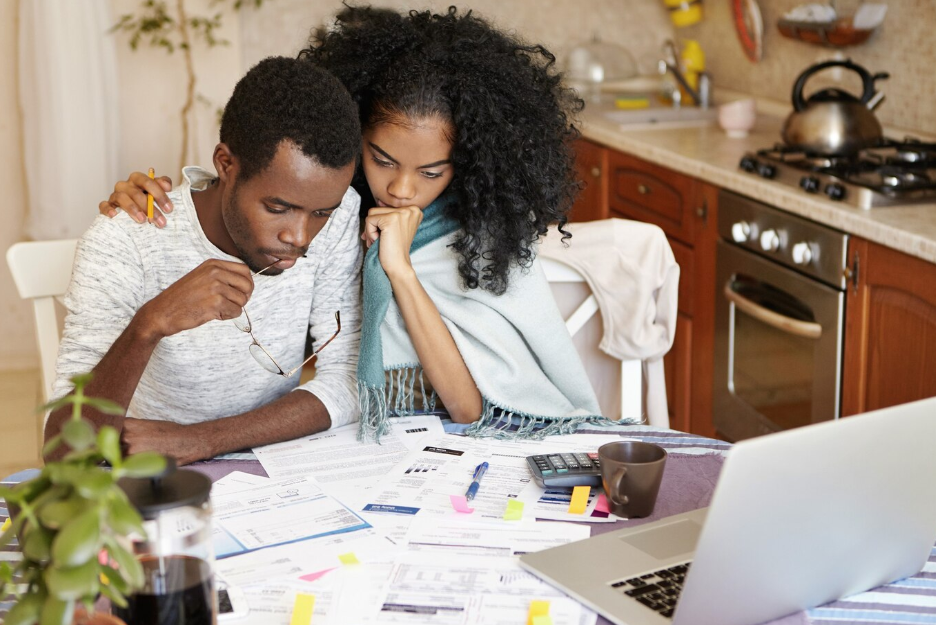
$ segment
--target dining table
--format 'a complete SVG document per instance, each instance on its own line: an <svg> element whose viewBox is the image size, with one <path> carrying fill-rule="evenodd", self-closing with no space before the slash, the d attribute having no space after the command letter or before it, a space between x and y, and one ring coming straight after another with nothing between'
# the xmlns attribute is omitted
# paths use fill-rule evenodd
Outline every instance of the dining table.
<svg viewBox="0 0 936 625"><path fill-rule="evenodd" d="M724 461L731 449L731 444L724 441L648 425L633 425L613 427L614 434L660 445L668 454L658 498L652 515L643 519L618 520L613 523L591 523L591 536L655 521L676 514L709 506ZM929 623L936 625L936 548L934 546L923 569L915 575L862 593L771 621L769 625L840 625L850 623L869 625L887 625ZM206 474L213 482L235 471L268 477L261 463L247 454L238 454L192 464L187 467ZM21 558L16 541L0 550L0 560L12 564ZM0 483L7 486L15 485L36 474L35 469L18 473L3 479ZM0 620L12 605L13 597L1 597L0 602ZM581 427L578 432L608 434L608 428ZM0 523L7 518L7 509L0 499ZM609 625L610 621L598 614L597 624ZM254 625L249 616L236 623Z"/></svg>

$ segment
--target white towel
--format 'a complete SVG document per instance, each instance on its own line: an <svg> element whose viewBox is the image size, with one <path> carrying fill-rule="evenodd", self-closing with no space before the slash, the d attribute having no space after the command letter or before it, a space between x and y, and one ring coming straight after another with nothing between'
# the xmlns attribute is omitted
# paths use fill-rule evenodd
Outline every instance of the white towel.
<svg viewBox="0 0 936 625"><path fill-rule="evenodd" d="M569 224L566 229L574 235L566 247L561 241L561 235L553 229L540 246L539 254L566 263L583 274L597 300L602 317L604 334L599 346L602 351L619 360L643 360L647 389L646 409L649 422L653 425L668 425L668 413L662 359L672 346L676 327L679 269L664 233L659 227L641 222L618 219Z"/></svg>

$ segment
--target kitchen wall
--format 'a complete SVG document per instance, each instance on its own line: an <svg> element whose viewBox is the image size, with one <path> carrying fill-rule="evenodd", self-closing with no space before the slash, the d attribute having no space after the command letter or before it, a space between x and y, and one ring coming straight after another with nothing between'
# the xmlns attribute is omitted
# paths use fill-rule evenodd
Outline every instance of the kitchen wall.
<svg viewBox="0 0 936 625"><path fill-rule="evenodd" d="M887 98L875 111L882 124L919 132L936 134L936 70L933 66L936 53L936 3L931 0L894 0L887 2L888 12L884 23L866 43L839 51L873 73L887 71L892 76L879 84ZM733 29L729 0L706 0L706 19L698 25L680 30L678 36L697 38L705 51L715 85L789 102L791 89L798 75L811 64L832 58L838 50L784 38L777 29L777 21L785 13L806 0L759 0L764 26L764 59L756 64L749 62L742 52ZM838 0L837 6L841 16L853 13L860 0ZM807 95L824 83L810 79L805 91ZM847 79L841 86L857 93L857 82Z"/></svg>
<svg viewBox="0 0 936 625"><path fill-rule="evenodd" d="M620 44L628 48L645 71L654 71L662 43L673 32L661 0L467 0L373 0L370 5L400 9L430 9L443 12L450 4L471 9L502 28L516 31L529 41L544 43L561 61L572 47L597 35L603 40ZM341 1L273 0L242 23L242 40L245 68L270 55L291 55L303 47L312 28L331 22L333 16L341 7Z"/></svg>

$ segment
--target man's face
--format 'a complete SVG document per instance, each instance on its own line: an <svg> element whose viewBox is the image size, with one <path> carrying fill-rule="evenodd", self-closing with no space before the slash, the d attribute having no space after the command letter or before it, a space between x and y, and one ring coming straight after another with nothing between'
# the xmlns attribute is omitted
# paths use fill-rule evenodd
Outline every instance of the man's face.
<svg viewBox="0 0 936 625"><path fill-rule="evenodd" d="M284 141L279 146L275 156L267 168L245 181L238 180L237 175L222 196L222 218L241 258L254 273L273 264L264 275L278 275L295 264L296 259L304 255L315 236L321 231L331 214L339 205L350 184L354 169L353 162L340 169L330 169L322 166L290 142Z"/></svg>

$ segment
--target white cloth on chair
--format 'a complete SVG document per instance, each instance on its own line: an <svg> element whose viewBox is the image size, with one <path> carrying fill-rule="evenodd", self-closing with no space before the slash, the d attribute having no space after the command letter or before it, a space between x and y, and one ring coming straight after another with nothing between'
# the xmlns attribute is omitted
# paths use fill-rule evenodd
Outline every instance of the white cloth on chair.
<svg viewBox="0 0 936 625"><path fill-rule="evenodd" d="M566 229L574 235L567 246L562 243L560 234L553 228L539 247L539 254L566 263L581 272L597 299L603 322L603 336L599 346L602 351L619 360L643 360L646 385L646 411L650 425L669 425L662 358L672 346L676 327L679 269L664 233L658 226L619 218L598 221L568 224Z"/></svg>

